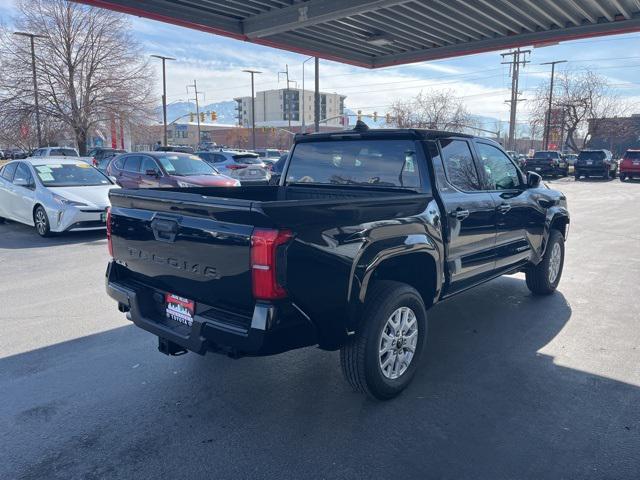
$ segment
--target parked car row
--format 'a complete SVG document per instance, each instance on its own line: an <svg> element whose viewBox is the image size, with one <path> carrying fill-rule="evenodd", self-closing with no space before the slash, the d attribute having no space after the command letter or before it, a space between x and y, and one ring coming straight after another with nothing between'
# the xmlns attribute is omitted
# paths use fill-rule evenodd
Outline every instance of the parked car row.
<svg viewBox="0 0 640 480"><path fill-rule="evenodd" d="M605 149L585 149L576 154L563 154L558 151L538 151L531 157L522 162L517 161L518 155L514 152L508 152L512 158L518 162L523 170L533 171L543 176L564 177L568 176L571 167L576 180L593 177L608 179L614 178L619 175L621 181L640 177L640 150L628 150L621 160L614 159L612 153Z"/></svg>

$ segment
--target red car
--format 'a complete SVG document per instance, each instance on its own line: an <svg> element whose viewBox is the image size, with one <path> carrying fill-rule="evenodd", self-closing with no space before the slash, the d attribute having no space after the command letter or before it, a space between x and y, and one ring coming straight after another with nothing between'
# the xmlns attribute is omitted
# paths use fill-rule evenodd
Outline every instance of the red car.
<svg viewBox="0 0 640 480"><path fill-rule="evenodd" d="M620 164L619 176L621 181L623 181L627 179L640 178L640 150L627 150Z"/></svg>
<svg viewBox="0 0 640 480"><path fill-rule="evenodd" d="M217 170L195 155L175 152L158 152L138 152L119 155L113 159L107 167L107 174L115 179L118 185L125 188L194 187L201 186L240 186L240 181L221 174Z"/></svg>

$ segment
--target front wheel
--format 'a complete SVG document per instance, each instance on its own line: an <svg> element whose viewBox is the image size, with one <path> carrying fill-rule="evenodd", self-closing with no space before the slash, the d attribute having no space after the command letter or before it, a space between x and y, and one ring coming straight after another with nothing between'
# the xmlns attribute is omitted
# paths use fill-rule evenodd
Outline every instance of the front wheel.
<svg viewBox="0 0 640 480"><path fill-rule="evenodd" d="M541 262L534 266L529 267L526 272L526 282L527 286L531 292L537 295L547 295L553 293L559 284L563 269L564 259L564 238L560 232L554 229L550 233L544 256Z"/></svg>
<svg viewBox="0 0 640 480"><path fill-rule="evenodd" d="M427 323L426 310L420 294L408 284L392 281L379 281L371 287L358 330L341 349L340 361L344 376L355 390L381 400L391 399L403 391L412 380L418 365L427 333Z"/></svg>
<svg viewBox="0 0 640 480"><path fill-rule="evenodd" d="M50 230L50 226L47 214L44 208L39 205L36 209L34 213L34 222L36 230L39 235L43 237L48 237L52 235Z"/></svg>

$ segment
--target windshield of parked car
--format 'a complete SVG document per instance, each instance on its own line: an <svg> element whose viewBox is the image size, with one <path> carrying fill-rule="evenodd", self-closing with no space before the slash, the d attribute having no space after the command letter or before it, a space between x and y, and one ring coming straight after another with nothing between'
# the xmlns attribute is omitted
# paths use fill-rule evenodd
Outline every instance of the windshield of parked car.
<svg viewBox="0 0 640 480"><path fill-rule="evenodd" d="M353 141L327 141L298 144L293 151L287 175L287 183L297 183L347 185L357 185L416 188L420 185L415 143L410 140L355 140Z"/></svg>
<svg viewBox="0 0 640 480"><path fill-rule="evenodd" d="M82 162L75 164L59 164L53 163L42 165L35 165L34 168L41 183L47 187L61 187L88 186L107 185L111 184L107 177L90 165Z"/></svg>
<svg viewBox="0 0 640 480"><path fill-rule="evenodd" d="M215 169L202 159L196 155L180 154L175 154L171 155L159 155L157 158L168 175L177 176L211 175L213 175L217 173Z"/></svg>
<svg viewBox="0 0 640 480"><path fill-rule="evenodd" d="M544 160L553 159L558 159L559 155L558 152L552 151L540 151L535 153L533 157L535 159L546 159Z"/></svg>
<svg viewBox="0 0 640 480"><path fill-rule="evenodd" d="M578 156L578 160L603 160L606 156L604 152L602 151L581 151Z"/></svg>
<svg viewBox="0 0 640 480"><path fill-rule="evenodd" d="M77 152L73 149L65 148L56 148L50 150L50 156L66 156L75 157L79 156Z"/></svg>

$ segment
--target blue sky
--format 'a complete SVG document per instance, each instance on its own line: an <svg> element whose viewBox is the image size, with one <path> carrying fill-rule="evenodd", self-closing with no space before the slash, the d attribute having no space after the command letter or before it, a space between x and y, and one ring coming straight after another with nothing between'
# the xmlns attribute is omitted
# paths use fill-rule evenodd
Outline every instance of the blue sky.
<svg viewBox="0 0 640 480"><path fill-rule="evenodd" d="M256 89L261 90L286 86L282 79L278 80L278 73L288 64L291 78L302 88L302 61L307 57L141 18L129 17L134 34L148 54L161 54L176 57L178 61L167 64L168 101L187 100L186 85L196 79L199 87L206 95L206 103L229 100L236 96L246 95L250 92L249 75L240 71L246 68L255 68L264 72L256 78ZM439 89L450 89L463 98L471 113L507 120L509 107L503 101L508 98L510 83L508 68L500 64L500 52L489 53L377 70L370 70L321 60L321 90L347 95L347 107L369 113L375 111L384 112L395 99L415 96L420 90ZM634 106L633 110L640 113L640 33L568 42L553 46L534 49L521 78L521 87L524 99L543 80L549 77L549 67L538 64L554 60L570 60L559 68L573 69L591 68L606 76L610 82ZM14 0L3 0L0 5L0 13L3 23L10 24L15 11ZM313 61L306 64L306 89L313 86ZM526 121L527 105L523 101L519 121Z"/></svg>

